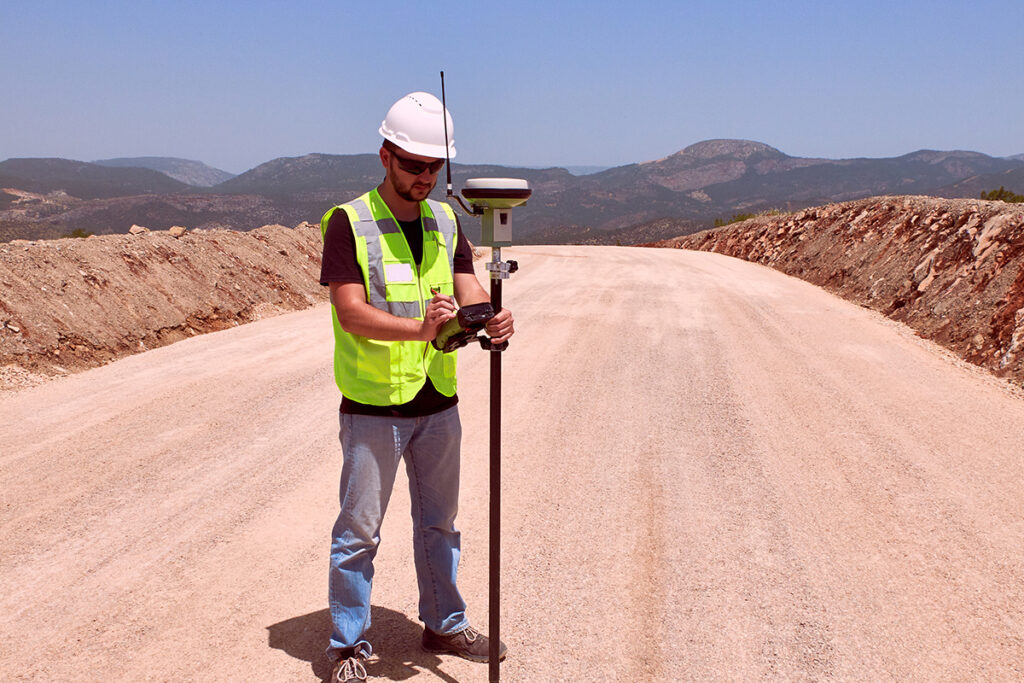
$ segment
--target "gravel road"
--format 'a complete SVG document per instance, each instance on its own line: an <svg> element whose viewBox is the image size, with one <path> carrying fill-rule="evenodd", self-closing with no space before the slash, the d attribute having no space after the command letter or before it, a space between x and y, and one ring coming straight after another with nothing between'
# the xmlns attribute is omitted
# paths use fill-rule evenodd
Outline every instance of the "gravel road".
<svg viewBox="0 0 1024 683"><path fill-rule="evenodd" d="M1020 394L879 316L775 271L712 253L605 247L525 247L504 250L522 266L504 290L519 330L504 358L503 635L511 650L501 676L508 681L849 680L1020 680L1024 675L1024 403ZM47 384L0 395L0 634L0 680L119 681L314 681L327 677L326 567L340 465L328 309L322 306L187 340ZM378 556L372 634L379 657L369 671L389 680L486 681L487 666L420 652L407 491L400 473ZM474 347L460 355L460 406L464 423L461 584L475 625L487 625L487 355Z"/></svg>

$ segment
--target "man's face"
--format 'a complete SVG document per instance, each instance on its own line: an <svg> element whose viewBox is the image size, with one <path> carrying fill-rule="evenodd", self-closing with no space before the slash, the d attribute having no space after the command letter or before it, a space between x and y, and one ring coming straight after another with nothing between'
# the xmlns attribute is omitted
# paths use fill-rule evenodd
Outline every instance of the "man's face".
<svg viewBox="0 0 1024 683"><path fill-rule="evenodd" d="M443 166L445 160L412 154L406 151L385 146L382 151L386 157L387 177L397 195L408 201L420 202L428 196L436 184L438 173Z"/></svg>

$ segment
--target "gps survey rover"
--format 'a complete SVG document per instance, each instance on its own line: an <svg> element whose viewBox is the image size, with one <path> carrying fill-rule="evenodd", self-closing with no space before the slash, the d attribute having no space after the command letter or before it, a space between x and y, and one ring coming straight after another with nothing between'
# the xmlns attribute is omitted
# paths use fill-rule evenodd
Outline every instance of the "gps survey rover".
<svg viewBox="0 0 1024 683"><path fill-rule="evenodd" d="M447 353L477 340L485 350L500 351L507 347L507 341L495 345L487 338L477 334L501 307L501 280L506 279L519 268L516 261L501 261L500 247L511 245L511 230L510 209L525 203L532 193L526 180L506 178L478 178L467 180L461 194L471 203L469 207L457 198L463 209L469 214L482 217L482 245L492 247L492 260L487 263L487 269L491 274L492 287L491 302L466 306L458 310L456 318L449 321L444 325L433 342L434 347ZM448 189L451 198L451 184L449 179Z"/></svg>
<svg viewBox="0 0 1024 683"><path fill-rule="evenodd" d="M499 681L500 609L500 542L501 456L500 452L501 408L501 352L507 348L508 342L494 343L480 332L502 307L502 281L518 270L516 261L501 261L501 247L512 245L510 209L526 203L532 192L526 180L510 178L478 178L466 180L462 193L469 206L453 193L450 160L446 158L447 199L455 198L466 213L482 219L482 245L491 247L491 259L486 265L491 284L490 302L466 306L459 309L457 317L444 324L433 342L435 348L448 352L477 340L483 349L491 352L490 365L489 550L489 681ZM441 74L442 106L446 111L443 70ZM447 117L443 116L445 123L445 142L448 149Z"/></svg>

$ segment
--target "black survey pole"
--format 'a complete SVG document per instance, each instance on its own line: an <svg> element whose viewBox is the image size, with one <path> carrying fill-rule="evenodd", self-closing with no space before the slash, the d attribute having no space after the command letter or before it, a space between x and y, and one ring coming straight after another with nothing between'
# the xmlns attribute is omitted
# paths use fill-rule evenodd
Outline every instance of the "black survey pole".
<svg viewBox="0 0 1024 683"><path fill-rule="evenodd" d="M490 380L490 440L489 483L490 492L489 559L489 682L499 682L500 614L500 521L501 497L501 355L500 349L493 349L491 353ZM491 303L495 312L500 312L502 304L502 282L498 273L492 271L491 288ZM500 262L500 249L492 247L492 261Z"/></svg>
<svg viewBox="0 0 1024 683"><path fill-rule="evenodd" d="M500 545L501 477L501 352L507 348L509 342L494 343L484 337L479 337L480 345L491 352L490 389L489 530L489 647L488 652L489 680L496 683L499 679L500 621L500 569L501 549ZM490 304L496 314L502 311L502 281L518 270L518 264L514 261L502 262L500 246L511 245L511 225L508 214L509 209L526 203L532 192L526 180L503 178L468 179L462 193L474 207L465 210L472 215L479 215L483 218L481 243L491 247L491 261L486 264L491 280Z"/></svg>

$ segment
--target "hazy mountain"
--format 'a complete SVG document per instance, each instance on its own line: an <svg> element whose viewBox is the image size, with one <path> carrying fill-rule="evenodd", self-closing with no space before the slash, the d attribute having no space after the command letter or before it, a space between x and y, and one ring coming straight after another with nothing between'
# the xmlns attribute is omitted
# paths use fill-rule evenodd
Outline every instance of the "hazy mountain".
<svg viewBox="0 0 1024 683"><path fill-rule="evenodd" d="M202 162L191 160L169 157L132 157L130 158L118 158L93 161L94 164L111 167L132 167L145 168L157 171L189 185L200 187L210 187L234 177L234 174L212 167Z"/></svg>
<svg viewBox="0 0 1024 683"><path fill-rule="evenodd" d="M741 140L710 140L695 144L662 159L619 167L576 179L555 199L567 216L572 206L580 226L604 230L620 229L666 217L676 217L700 222L739 213L771 209L790 210L816 204L883 194L922 194L970 176L1024 167L1021 161L994 158L976 152L923 150L896 158L835 160L792 157L763 143ZM539 235L527 239L543 239L546 226L539 227ZM522 210L525 219L529 206Z"/></svg>
<svg viewBox="0 0 1024 683"><path fill-rule="evenodd" d="M377 154L344 155L310 154L300 157L280 158L267 162L210 189L218 193L235 193L240 192L271 195L302 193L317 194L327 193L344 201L355 193L362 193L379 184L385 173ZM455 187L467 178L486 176L508 176L523 177L542 186L552 180L570 182L574 176L564 169L558 168L541 169L508 167L493 165L469 165L452 163L452 174ZM443 169L439 175L438 191L445 189L445 174Z"/></svg>
<svg viewBox="0 0 1024 683"><path fill-rule="evenodd" d="M763 143L745 140L709 140L694 144L666 157L577 176L562 168L520 168L452 163L453 184L457 190L470 177L519 177L527 179L535 192L529 202L514 213L514 239L518 242L620 241L625 244L631 236L669 230L674 221L684 221L694 229L710 225L713 219L768 209L791 210L808 206L884 194L920 194L968 196L1003 185L1020 193L1022 187L1012 187L1024 160L992 157L975 152L922 150L894 158L823 159L794 157ZM311 154L300 157L274 159L204 191L181 184L140 188L139 181L146 172L171 184L177 182L148 169L113 168L60 160L10 160L0 164L0 185L41 192L59 188L79 198L150 193L169 195L107 205L97 198L83 205L24 208L22 200L6 199L0 210L0 222L14 210L20 222L35 220L68 227L97 226L93 231L117 232L134 222L156 228L175 223L191 227L211 225L248 229L272 222L293 225L304 220L315 222L330 206L348 200L379 184L384 172L376 154L348 155ZM103 195L94 187L88 193L80 186L86 179L99 184L97 173L127 172L118 190L106 176ZM34 177L37 189L5 179L5 174L27 176L26 163L42 167ZM79 181L73 192L71 182L54 180L56 163L61 162L64 175ZM471 240L479 236L479 221L462 220ZM443 199L445 179L442 171L433 197ZM982 187L957 185L977 176Z"/></svg>
<svg viewBox="0 0 1024 683"><path fill-rule="evenodd" d="M612 166L602 165L568 165L557 168L563 168L573 175L576 176L590 175L612 168ZM523 168L538 169L542 169L553 168L549 166L530 165Z"/></svg>
<svg viewBox="0 0 1024 683"><path fill-rule="evenodd" d="M341 155L309 154L301 157L282 157L267 162L212 187L211 191L218 193L243 193L274 195L302 193L339 192L361 192L378 184L383 176L383 170L378 154Z"/></svg>
<svg viewBox="0 0 1024 683"><path fill-rule="evenodd" d="M607 186L640 186L648 184L655 184L675 192L686 192L738 179L750 174L763 175L821 163L828 160L794 158L786 155L774 148L762 143L743 140L708 140L688 147L665 158L615 168L593 175L593 179Z"/></svg>
<svg viewBox="0 0 1024 683"><path fill-rule="evenodd" d="M896 158L835 160L791 157L774 148L757 142L734 140L711 140L694 145L663 159L612 169L592 177L606 186L631 186L635 188L656 184L676 192L699 190L708 197L694 194L712 207L741 208L763 204L815 201L821 198L838 200L883 193L918 193L975 174L1000 171L1023 165L1015 161L998 159L974 152L938 152L923 150Z"/></svg>
<svg viewBox="0 0 1024 683"><path fill-rule="evenodd" d="M611 167L608 166L581 165L564 166L571 174L576 176L589 175L600 172Z"/></svg>
<svg viewBox="0 0 1024 683"><path fill-rule="evenodd" d="M212 192L223 194L242 192L271 198L284 214L304 217L298 220L317 221L331 206L354 198L379 184L385 173L377 154L349 155L310 154L301 157L281 158L267 162L212 188ZM538 220L543 228L565 225L564 212L558 199L565 188L574 182L574 176L564 169L544 169L512 168L494 165L466 165L452 163L453 187L458 188L470 177L521 177L529 181L536 197L520 211L531 213L521 215ZM445 193L445 175L443 170L432 197L441 200ZM479 221L463 221L472 240L479 235ZM537 227L531 223L523 223L524 234Z"/></svg>
<svg viewBox="0 0 1024 683"><path fill-rule="evenodd" d="M1006 158L1013 160L1017 160L1024 161L1024 153L1020 154L1014 155Z"/></svg>
<svg viewBox="0 0 1024 683"><path fill-rule="evenodd" d="M790 209L815 204L855 199L873 195L894 194L930 194L936 189L973 175L1003 171L1024 165L1018 162L995 158L973 152L939 152L924 150L895 158L873 159L824 160L789 168L783 167L773 172L763 173L753 168L738 179L702 188L714 205L729 206L741 211L769 208Z"/></svg>
<svg viewBox="0 0 1024 683"><path fill-rule="evenodd" d="M0 162L0 187L11 187L37 193L61 191L79 199L91 199L155 193L164 194L189 190L190 186L154 170L142 168L114 168L78 161L54 158L14 158Z"/></svg>

